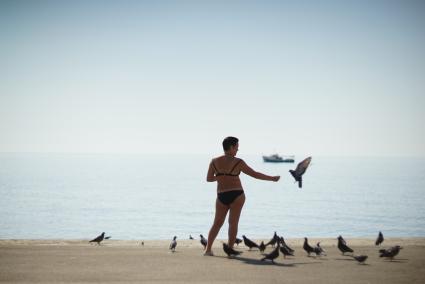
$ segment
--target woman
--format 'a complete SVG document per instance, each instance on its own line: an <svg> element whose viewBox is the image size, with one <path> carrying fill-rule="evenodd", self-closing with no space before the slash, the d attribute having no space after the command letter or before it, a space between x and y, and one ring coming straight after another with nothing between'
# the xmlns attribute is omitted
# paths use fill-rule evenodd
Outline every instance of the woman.
<svg viewBox="0 0 425 284"><path fill-rule="evenodd" d="M230 212L229 216L228 244L232 249L236 239L240 214L245 201L245 197L242 185L239 176L240 172L244 173L258 179L277 182L281 176L269 176L255 171L251 168L241 159L235 157L238 151L238 139L234 137L228 137L223 140L223 145L224 155L213 159L210 164L207 175L207 182L213 182L217 181L217 190L216 209L214 222L209 232L207 246L204 255L213 255L211 248L216 237L225 220L227 213Z"/></svg>

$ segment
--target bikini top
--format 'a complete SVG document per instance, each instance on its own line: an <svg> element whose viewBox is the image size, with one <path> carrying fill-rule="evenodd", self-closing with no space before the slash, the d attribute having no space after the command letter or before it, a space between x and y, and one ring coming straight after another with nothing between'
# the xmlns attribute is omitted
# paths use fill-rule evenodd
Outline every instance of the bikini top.
<svg viewBox="0 0 425 284"><path fill-rule="evenodd" d="M212 164L216 172L215 176L239 176L240 172L236 174L232 174L233 171L236 167L242 160L237 161L236 163L230 171L229 173L220 173L217 169L214 163L213 161Z"/></svg>

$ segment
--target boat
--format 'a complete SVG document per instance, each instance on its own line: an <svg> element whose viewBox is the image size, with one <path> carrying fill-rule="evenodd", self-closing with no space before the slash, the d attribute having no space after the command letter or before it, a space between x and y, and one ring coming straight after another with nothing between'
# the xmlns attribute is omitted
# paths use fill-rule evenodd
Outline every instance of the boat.
<svg viewBox="0 0 425 284"><path fill-rule="evenodd" d="M295 159L294 160L294 156L281 156L277 154L273 154L269 156L264 156L263 154L263 158L264 162L281 163L294 163Z"/></svg>

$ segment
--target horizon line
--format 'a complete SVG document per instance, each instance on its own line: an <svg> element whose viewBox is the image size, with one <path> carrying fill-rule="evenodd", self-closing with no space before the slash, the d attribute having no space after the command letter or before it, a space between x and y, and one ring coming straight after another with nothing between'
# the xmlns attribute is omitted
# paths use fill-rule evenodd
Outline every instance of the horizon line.
<svg viewBox="0 0 425 284"><path fill-rule="evenodd" d="M0 151L0 154L74 154L79 155L83 154L90 155L103 155L107 154L114 155L173 155L177 156L186 155L191 155L204 156L211 155L211 153L201 152L203 153L197 152L188 153L178 152L114 152L110 152L78 151L15 151ZM378 157L387 158L395 157L404 158L425 158L425 155L401 154L366 154L362 155L354 154L329 154L325 153L313 154L292 153L290 154L279 154L285 156L302 156L329 157L355 157L362 158L360 157L380 158ZM243 156L263 156L264 153L251 153L244 153L240 155L237 155L238 157ZM221 154L223 152L212 154L213 155Z"/></svg>

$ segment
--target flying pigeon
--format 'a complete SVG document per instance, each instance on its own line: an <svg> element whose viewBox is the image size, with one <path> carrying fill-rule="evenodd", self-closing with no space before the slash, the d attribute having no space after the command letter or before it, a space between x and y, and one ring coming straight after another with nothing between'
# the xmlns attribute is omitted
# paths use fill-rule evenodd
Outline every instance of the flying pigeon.
<svg viewBox="0 0 425 284"><path fill-rule="evenodd" d="M302 188L302 175L304 174L310 163L312 158L310 157L309 157L305 159L298 164L295 170L289 170L289 171L294 178L296 182L298 182L299 189L300 188Z"/></svg>

